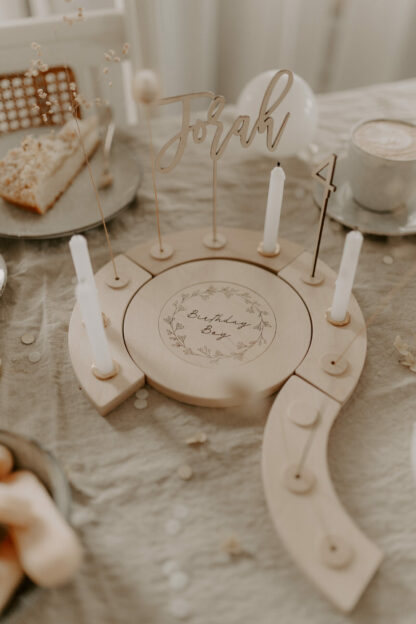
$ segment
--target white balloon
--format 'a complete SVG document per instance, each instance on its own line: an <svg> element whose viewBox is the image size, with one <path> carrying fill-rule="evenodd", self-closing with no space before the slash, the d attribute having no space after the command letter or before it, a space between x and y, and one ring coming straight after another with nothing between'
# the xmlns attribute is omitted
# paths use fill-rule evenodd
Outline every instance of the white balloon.
<svg viewBox="0 0 416 624"><path fill-rule="evenodd" d="M294 156L312 141L317 127L318 117L318 111L316 99L312 90L306 82L301 77L294 73L292 87L282 102L272 114L275 123L274 128L275 137L286 113L290 111L290 116L275 153L279 157ZM252 124L257 119L262 101L267 87L273 77L279 70L275 69L263 72L249 81L242 91L237 102L237 106L239 114L250 116ZM282 91L286 78L281 78L273 89L268 105L272 105ZM266 133L256 135L253 144L264 152L269 152L266 143Z"/></svg>

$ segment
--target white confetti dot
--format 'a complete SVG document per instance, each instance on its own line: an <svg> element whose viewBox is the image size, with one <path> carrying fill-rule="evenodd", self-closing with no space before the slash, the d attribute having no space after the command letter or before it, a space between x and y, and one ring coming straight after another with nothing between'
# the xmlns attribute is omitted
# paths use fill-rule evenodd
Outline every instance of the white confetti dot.
<svg viewBox="0 0 416 624"><path fill-rule="evenodd" d="M383 263L387 265L392 265L394 262L394 260L392 256L387 255L383 257Z"/></svg>
<svg viewBox="0 0 416 624"><path fill-rule="evenodd" d="M182 505L176 505L173 511L173 514L175 518L180 519L184 519L188 516L189 512L188 508Z"/></svg>
<svg viewBox="0 0 416 624"><path fill-rule="evenodd" d="M147 399L149 395L148 389L142 388L137 391L135 396L139 399Z"/></svg>
<svg viewBox="0 0 416 624"><path fill-rule="evenodd" d="M178 598L172 601L170 607L170 611L173 616L178 619L182 619L183 620L188 618L191 612L189 604L187 601Z"/></svg>
<svg viewBox="0 0 416 624"><path fill-rule="evenodd" d="M181 528L181 523L176 519L171 519L167 521L165 525L165 529L167 534L173 536L177 535L180 532Z"/></svg>
<svg viewBox="0 0 416 624"><path fill-rule="evenodd" d="M163 564L162 569L163 573L165 576L169 576L178 569L178 565L176 561L172 560L168 560Z"/></svg>
<svg viewBox="0 0 416 624"><path fill-rule="evenodd" d="M177 570L172 573L169 578L169 584L172 589L179 591L183 589L188 585L189 581L188 575L181 571Z"/></svg>
<svg viewBox="0 0 416 624"><path fill-rule="evenodd" d="M144 409L146 408L148 404L146 400L142 399L139 399L134 402L134 407L137 409Z"/></svg>
<svg viewBox="0 0 416 624"><path fill-rule="evenodd" d="M294 195L296 199L301 199L305 197L306 193L305 189L301 187L297 187L294 192Z"/></svg>
<svg viewBox="0 0 416 624"><path fill-rule="evenodd" d="M37 363L41 359L41 355L38 351L34 351L29 354L28 358L31 363Z"/></svg>
<svg viewBox="0 0 416 624"><path fill-rule="evenodd" d="M182 464L184 465L179 466L177 470L177 473L179 477L183 480L189 480L192 478L193 474L192 468L188 465L186 464Z"/></svg>
<svg viewBox="0 0 416 624"><path fill-rule="evenodd" d="M34 343L35 341L35 337L33 334L29 333L24 333L21 337L21 342L26 345L29 345Z"/></svg>

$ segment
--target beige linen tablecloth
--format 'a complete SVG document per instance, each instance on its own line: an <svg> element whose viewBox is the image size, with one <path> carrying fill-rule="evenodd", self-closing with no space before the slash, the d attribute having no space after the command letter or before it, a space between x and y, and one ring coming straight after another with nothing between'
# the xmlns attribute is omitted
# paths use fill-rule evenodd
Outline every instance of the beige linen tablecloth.
<svg viewBox="0 0 416 624"><path fill-rule="evenodd" d="M67 353L67 328L74 301L73 269L66 240L30 242L2 240L0 246L11 273L4 296L0 301L1 329L0 344L3 372L0 382L0 426L36 438L62 462L73 489L73 521L85 547L85 560L78 578L65 589L33 592L6 620L11 624L164 624L176 621L171 610L177 599L185 600L190 609L189 622L197 624L342 624L403 624L416 622L416 487L410 471L409 442L415 411L416 376L400 365L392 343L397 334L414 341L416 306L416 285L411 281L369 329L368 358L357 389L336 422L330 440L329 467L342 503L366 534L385 551L385 560L353 614L346 616L336 611L308 582L285 551L274 530L265 504L260 473L261 438L272 396L253 413L235 409L202 409L175 402L151 389L147 409L136 410L133 397L105 418L98 415L78 387ZM349 127L364 116L395 113L414 114L416 103L416 80L319 97L320 122L317 140L322 154L345 150ZM232 145L219 166L219 223L261 230L263 224L269 173L276 156L266 156ZM166 232L210 224L211 170L207 144L189 144L182 162L173 173L159 177L162 229ZM365 238L354 292L366 317L375 311L382 295L390 289L416 258L415 238L391 240ZM284 164L288 176L280 234L312 250L319 214L311 199L311 184L306 163L293 160ZM136 206L128 208L109 227L116 253L155 236L154 208L145 141L141 138L141 157L145 173ZM337 270L345 233L337 224L327 221L320 258ZM102 228L86 234L95 270L109 260ZM188 586L180 591L171 588L162 566L171 559L190 577ZM159 147L169 137L179 122L165 119L153 125ZM223 552L220 546L233 535L245 552L234 559ZM186 437L205 431L209 441L198 449L187 446ZM192 466L194 477L183 482L175 472L183 462ZM187 512L175 536L166 531L170 519ZM36 344L27 348L19 339L26 330L37 335ZM28 354L35 349L42 354L39 363L30 363ZM391 266L381 261L387 253L395 259Z"/></svg>

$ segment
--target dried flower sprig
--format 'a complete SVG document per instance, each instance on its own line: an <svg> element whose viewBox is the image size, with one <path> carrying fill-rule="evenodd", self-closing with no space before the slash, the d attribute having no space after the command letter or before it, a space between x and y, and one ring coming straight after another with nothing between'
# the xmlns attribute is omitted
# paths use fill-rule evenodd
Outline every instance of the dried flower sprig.
<svg viewBox="0 0 416 624"><path fill-rule="evenodd" d="M32 42L31 47L33 51L34 49L35 54L35 58L31 59L29 69L25 73L25 77L38 77L39 73L48 71L49 67L43 60L42 55L42 48L40 44L36 42Z"/></svg>
<svg viewBox="0 0 416 624"><path fill-rule="evenodd" d="M109 49L104 52L104 60L106 61L106 65L102 69L102 73L106 76L108 76L110 72L110 68L111 64L116 63L121 63L121 56L125 56L128 54L130 48L130 44L126 42L122 45L121 55L116 55L115 50ZM112 81L109 79L108 86L112 87Z"/></svg>
<svg viewBox="0 0 416 624"><path fill-rule="evenodd" d="M96 198L97 204L101 217L114 272L115 280L119 279L114 256L96 184L92 172L89 160L82 137L78 121L78 110L81 105L89 109L93 103L78 92L75 82L71 82L68 67L65 66L66 79L68 87L69 102L67 108L72 115L74 119L79 140L81 146L91 182ZM48 114L53 111L57 100L48 90L46 78L44 88L40 87L37 90L38 102L42 102L42 106L48 107L48 111L42 110L38 103L33 106L32 110L41 114L42 120L46 123L49 121ZM28 77L36 77L41 73L47 72L49 68L43 61L42 56L42 46L34 41L31 46L36 55L25 75ZM67 23L71 26L76 22L80 22L85 20L83 8L79 7L75 17L63 16L63 21ZM111 49L104 53L106 59L110 63L119 63L122 59ZM121 54L125 56L128 52L129 48L129 44L125 43L122 48ZM103 104L108 105L107 101L102 102L100 98L95 98L93 102L97 105ZM104 75L109 72L103 72ZM109 87L112 84L110 80Z"/></svg>
<svg viewBox="0 0 416 624"><path fill-rule="evenodd" d="M74 16L68 16L64 15L62 20L70 26L77 22L81 22L85 21L85 16L83 12L83 8L79 7L77 10L77 14Z"/></svg>
<svg viewBox="0 0 416 624"><path fill-rule="evenodd" d="M408 367L410 371L416 373L416 357L408 343L403 340L400 335L397 335L394 341L394 346L399 353L402 357L399 359L399 363L406 367Z"/></svg>

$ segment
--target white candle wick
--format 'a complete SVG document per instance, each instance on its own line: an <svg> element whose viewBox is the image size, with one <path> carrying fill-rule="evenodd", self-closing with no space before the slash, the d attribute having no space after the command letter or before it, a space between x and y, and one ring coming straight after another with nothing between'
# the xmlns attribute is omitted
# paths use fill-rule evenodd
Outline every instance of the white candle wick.
<svg viewBox="0 0 416 624"><path fill-rule="evenodd" d="M95 288L85 281L83 281L76 285L76 295L92 352L92 360L98 372L105 376L110 375L114 370L114 364L105 332L97 292Z"/></svg>
<svg viewBox="0 0 416 624"><path fill-rule="evenodd" d="M264 253L274 254L276 250L281 213L283 195L285 179L285 174L283 169L278 162L277 166L272 169L270 176L266 213L264 226L263 243L262 247Z"/></svg>
<svg viewBox="0 0 416 624"><path fill-rule="evenodd" d="M335 290L330 313L331 319L336 322L343 322L347 316L348 308L357 267L363 239L363 235L357 231L352 231L346 237L340 267L337 279L335 285Z"/></svg>

